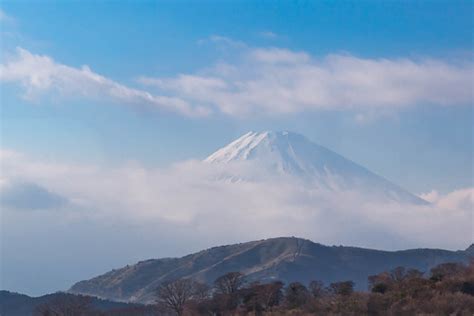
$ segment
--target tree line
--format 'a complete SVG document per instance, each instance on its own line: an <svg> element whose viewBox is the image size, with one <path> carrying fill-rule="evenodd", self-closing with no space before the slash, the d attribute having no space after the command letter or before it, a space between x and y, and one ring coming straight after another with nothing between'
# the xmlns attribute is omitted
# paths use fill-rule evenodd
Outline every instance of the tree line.
<svg viewBox="0 0 474 316"><path fill-rule="evenodd" d="M156 289L156 304L129 308L101 313L84 312L61 314L51 314L43 313L38 315L68 315L72 316L93 315L176 315L180 316L195 315L223 316L228 315L418 315L474 315L474 261L466 265L458 263L445 263L432 268L428 274L414 269L408 269L401 267L368 277L369 285L368 291L355 291L351 280L331 283L326 285L316 280L305 284L298 282L285 283L278 281L265 283L247 282L244 275L239 272L231 272L217 278L211 286L192 279L179 279L163 283Z"/></svg>

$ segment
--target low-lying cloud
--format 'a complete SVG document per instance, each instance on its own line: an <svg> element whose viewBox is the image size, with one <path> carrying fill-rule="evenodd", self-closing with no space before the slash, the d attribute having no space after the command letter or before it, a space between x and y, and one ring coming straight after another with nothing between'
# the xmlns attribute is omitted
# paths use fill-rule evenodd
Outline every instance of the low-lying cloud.
<svg viewBox="0 0 474 316"><path fill-rule="evenodd" d="M223 178L224 170L211 164L198 161L190 161L176 164L168 168L147 168L134 164L114 168L65 165L33 161L23 156L7 159L13 155L7 155L3 158L4 174L3 182L14 182L17 177L29 182L28 187L36 190L20 190L21 198L34 206L34 199L40 198L38 205L44 202L45 192L63 197L69 201L68 208L64 208L64 218L86 218L92 221L150 225L158 222L177 227L186 227L187 232L178 238L189 238L190 243L201 234L213 240L213 244L219 244L248 239L293 235L305 237L322 243L366 246L389 249L413 247L431 247L464 248L472 241L472 209L474 205L474 188L468 188L443 195L430 193L421 196L433 204L419 206L379 200L356 191L336 192L303 186L297 179L272 177L268 180L240 180L227 176L243 171L226 168L227 175ZM1 185L1 196L12 196L7 186Z"/></svg>

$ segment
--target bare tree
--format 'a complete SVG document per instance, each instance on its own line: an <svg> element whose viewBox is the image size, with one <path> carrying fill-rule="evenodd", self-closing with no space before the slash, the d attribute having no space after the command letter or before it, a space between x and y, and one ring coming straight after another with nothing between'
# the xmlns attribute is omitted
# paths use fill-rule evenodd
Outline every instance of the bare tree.
<svg viewBox="0 0 474 316"><path fill-rule="evenodd" d="M242 273L238 272L230 272L216 279L214 283L215 288L218 293L231 295L235 293L243 286L244 282L244 276Z"/></svg>
<svg viewBox="0 0 474 316"><path fill-rule="evenodd" d="M352 281L344 281L342 282L338 282L332 283L330 284L330 288L333 293L337 295L346 296L348 296L352 294L354 290L354 282Z"/></svg>
<svg viewBox="0 0 474 316"><path fill-rule="evenodd" d="M187 303L194 299L198 297L200 298L205 297L204 291L208 288L201 284L191 279L180 279L170 282L166 282L160 285L157 290L157 301L159 305L164 307L175 312L179 316L183 315L184 309Z"/></svg>
<svg viewBox="0 0 474 316"><path fill-rule="evenodd" d="M279 305L283 297L282 289L284 285L281 281L274 281L276 282L263 284L255 283L252 284L244 290L243 300L247 310L252 310L255 312L269 311L273 307Z"/></svg>
<svg viewBox="0 0 474 316"><path fill-rule="evenodd" d="M445 263L437 266L431 269L431 280L436 281L440 281L445 277L458 275L465 271L467 269L463 264L459 263Z"/></svg>
<svg viewBox="0 0 474 316"><path fill-rule="evenodd" d="M194 282L194 289L193 300L197 302L201 302L206 300L210 298L211 291L210 287L206 284L198 282Z"/></svg>
<svg viewBox="0 0 474 316"><path fill-rule="evenodd" d="M326 293L325 287L323 282L316 280L309 282L309 289L311 293L314 298L319 298L325 295Z"/></svg>
<svg viewBox="0 0 474 316"><path fill-rule="evenodd" d="M400 266L391 270L389 273L392 280L398 282L403 280L405 275L406 268L401 266Z"/></svg>
<svg viewBox="0 0 474 316"><path fill-rule="evenodd" d="M259 292L259 296L263 304L262 304L265 310L266 309L270 308L279 304L283 297L282 289L284 285L283 283L279 281L275 281L275 282L267 284L265 284L261 287Z"/></svg>
<svg viewBox="0 0 474 316"><path fill-rule="evenodd" d="M291 309L295 308L299 308L304 305L309 301L311 295L310 294L308 290L304 285L299 282L292 282L286 287L285 292L285 298L287 306Z"/></svg>

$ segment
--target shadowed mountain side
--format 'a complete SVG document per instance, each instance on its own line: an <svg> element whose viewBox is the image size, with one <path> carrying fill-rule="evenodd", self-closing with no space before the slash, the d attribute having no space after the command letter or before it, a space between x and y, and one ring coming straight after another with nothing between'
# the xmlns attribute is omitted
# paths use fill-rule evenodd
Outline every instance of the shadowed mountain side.
<svg viewBox="0 0 474 316"><path fill-rule="evenodd" d="M188 277L211 284L216 278L230 271L239 271L245 274L248 281L258 281L265 282L275 280L308 282L312 280L320 280L326 283L345 280L354 280L357 288L364 291L367 287L367 277L400 266L419 269L426 272L433 266L446 262L467 262L471 254L466 251L451 251L435 249L418 249L399 251L384 251L342 246L326 246L302 239L291 237L283 237L212 248L180 258L152 259L109 272L89 280L78 282L68 292L92 295L113 300L145 303L154 302L155 290L161 282Z"/></svg>
<svg viewBox="0 0 474 316"><path fill-rule="evenodd" d="M36 297L32 297L22 294L1 290L0 291L0 315L5 316L19 316L34 315L37 308L58 302L62 302L64 304L77 300L86 299L91 310L99 312L97 313L128 308L132 308L134 305L125 303L102 300L94 297L90 298L61 292Z"/></svg>

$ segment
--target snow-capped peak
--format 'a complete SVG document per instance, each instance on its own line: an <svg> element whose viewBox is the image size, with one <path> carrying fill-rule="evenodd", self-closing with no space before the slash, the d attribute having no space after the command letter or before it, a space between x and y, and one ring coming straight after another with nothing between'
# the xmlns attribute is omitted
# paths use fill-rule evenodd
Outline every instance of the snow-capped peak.
<svg viewBox="0 0 474 316"><path fill-rule="evenodd" d="M280 132L265 131L261 132L256 132L250 131L226 146L220 149L205 159L206 162L221 163L227 163L233 161L240 161L254 158L258 158L257 154L263 154L262 149L264 148L268 150L276 149L275 146L282 150L281 145L288 142L288 136L290 133L286 131Z"/></svg>
<svg viewBox="0 0 474 316"><path fill-rule="evenodd" d="M425 203L425 201L361 166L322 146L315 144L300 134L284 131L275 132L271 131L255 132L251 131L244 135L207 157L205 162L223 166L241 163L252 164L258 171L271 176L278 175L289 175L301 179L315 187L333 190L360 190L375 193L400 201L407 201L419 203ZM232 175L233 179L240 175Z"/></svg>
<svg viewBox="0 0 474 316"><path fill-rule="evenodd" d="M209 156L205 161L212 163L229 163L243 161L249 161L258 162L261 167L267 167L279 172L293 174L297 174L303 176L319 176L335 171L346 174L357 172L367 173L368 171L352 162L326 148L313 143L305 137L296 133L285 131L274 132L272 131L266 131L262 132L249 132Z"/></svg>

